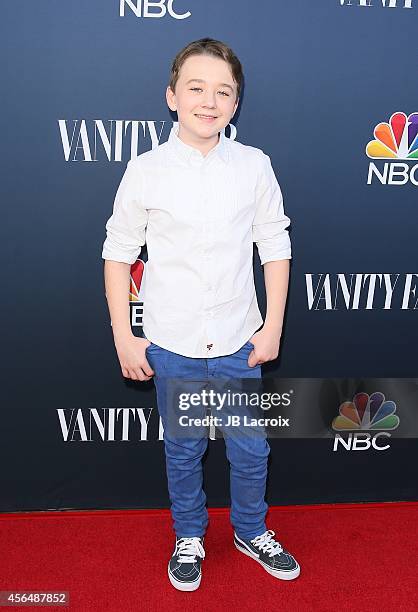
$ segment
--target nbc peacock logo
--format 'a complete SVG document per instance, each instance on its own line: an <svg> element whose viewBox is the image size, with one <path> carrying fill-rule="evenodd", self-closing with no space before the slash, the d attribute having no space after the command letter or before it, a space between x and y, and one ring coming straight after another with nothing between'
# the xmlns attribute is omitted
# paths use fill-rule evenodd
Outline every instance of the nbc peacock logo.
<svg viewBox="0 0 418 612"><path fill-rule="evenodd" d="M366 155L372 160L393 160L383 164L383 168L379 168L376 164L370 161L367 184L371 184L374 176L383 184L402 185L409 181L414 185L418 185L417 177L418 163L411 167L405 161L411 162L418 159L418 112L413 112L408 116L402 112L394 112L388 122L378 123L374 129L374 140L369 141L365 149ZM404 160L402 162L396 160Z"/></svg>
<svg viewBox="0 0 418 612"><path fill-rule="evenodd" d="M130 282L129 301L132 303L143 302L144 296L144 284L143 280L144 276L145 264L143 260L138 259L131 265L130 274Z"/></svg>
<svg viewBox="0 0 418 612"><path fill-rule="evenodd" d="M362 451L372 449L382 451L389 449L388 439L392 435L389 433L398 427L400 420L396 413L396 405L394 401L386 399L383 393L376 391L370 395L364 392L357 393L352 400L343 402L339 408L339 415L332 420L332 429L337 432L334 439L333 452L342 447L345 451ZM347 438L340 434L345 432L349 434Z"/></svg>
<svg viewBox="0 0 418 612"><path fill-rule="evenodd" d="M146 276L145 271L145 263L142 259L138 259L131 265L130 274L130 281L129 298L131 318L131 327L134 328L142 327L143 316L145 295L145 280Z"/></svg>
<svg viewBox="0 0 418 612"><path fill-rule="evenodd" d="M337 431L380 430L392 430L397 428L400 422L399 417L395 414L396 410L396 405L394 401L390 400L386 400L383 393L376 391L370 395L364 392L357 393L354 397L352 401L347 401L342 403L339 408L339 415L335 417L332 423L332 428Z"/></svg>
<svg viewBox="0 0 418 612"><path fill-rule="evenodd" d="M401 159L405 160L418 159L418 113L412 113L407 117L405 113L401 112L396 112L390 118L389 122L384 122L380 123L375 127L374 132L375 140L370 141L366 147L366 154L373 159Z"/></svg>

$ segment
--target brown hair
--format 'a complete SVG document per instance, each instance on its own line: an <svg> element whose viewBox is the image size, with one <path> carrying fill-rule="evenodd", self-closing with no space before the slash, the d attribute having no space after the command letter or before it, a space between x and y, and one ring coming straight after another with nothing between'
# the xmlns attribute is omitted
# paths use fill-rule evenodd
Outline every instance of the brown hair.
<svg viewBox="0 0 418 612"><path fill-rule="evenodd" d="M169 85L173 92L175 92L175 88L179 75L181 67L187 58L192 55L209 55L223 59L229 64L235 82L237 86L237 98L239 97L242 89L243 81L243 71L240 61L229 46L222 42L211 38L206 37L191 42L178 53L174 59L172 65Z"/></svg>

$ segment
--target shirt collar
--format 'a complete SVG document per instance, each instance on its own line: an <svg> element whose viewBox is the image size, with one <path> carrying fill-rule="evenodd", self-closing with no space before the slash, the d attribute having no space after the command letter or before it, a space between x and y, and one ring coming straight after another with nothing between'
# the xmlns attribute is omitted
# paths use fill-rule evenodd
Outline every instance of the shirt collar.
<svg viewBox="0 0 418 612"><path fill-rule="evenodd" d="M226 163L228 162L229 156L227 138L225 135L224 131L220 131L220 137L218 142L205 156L196 148L185 143L178 135L179 127L178 122L174 122L169 135L168 140L169 145L174 149L176 153L181 155L188 163L192 157L200 160L204 160L209 157L216 155Z"/></svg>

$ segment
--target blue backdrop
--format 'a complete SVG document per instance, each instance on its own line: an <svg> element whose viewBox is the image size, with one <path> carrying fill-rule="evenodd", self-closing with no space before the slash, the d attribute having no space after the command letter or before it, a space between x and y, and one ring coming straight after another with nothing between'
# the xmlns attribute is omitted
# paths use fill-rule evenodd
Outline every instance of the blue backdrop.
<svg viewBox="0 0 418 612"><path fill-rule="evenodd" d="M236 140L262 149L271 157L291 222L292 257L290 286L280 358L262 367L265 377L362 378L367 394L379 390L377 379L416 377L418 275L415 237L418 219L417 99L415 46L418 20L418 1L300 0L277 2L180 0L155 2L22 0L2 8L2 175L3 359L0 509L168 507L164 457L153 383L139 383L123 379L114 346L104 291L102 249L104 226L128 159L165 141L175 118L164 101L171 61L185 44L206 35L227 42L242 60L246 85L234 121ZM415 437L393 437L385 452L371 446L362 452L333 447L335 439L272 439L268 488L269 504L409 499L418 497L414 466L418 455ZM205 461L205 482L209 506L229 503L228 468L222 440L213 440ZM141 329L140 261L134 269L131 302L133 330L140 335ZM113 437L109 428L110 414L133 419L126 440L120 426ZM416 420L416 392L401 406L394 390L391 397L409 420ZM266 312L262 270L256 251L254 263L260 309Z"/></svg>

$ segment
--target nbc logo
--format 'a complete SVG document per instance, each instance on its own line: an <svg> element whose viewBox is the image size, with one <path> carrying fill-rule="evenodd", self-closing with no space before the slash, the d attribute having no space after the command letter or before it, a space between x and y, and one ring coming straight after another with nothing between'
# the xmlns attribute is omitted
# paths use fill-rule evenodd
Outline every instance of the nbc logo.
<svg viewBox="0 0 418 612"><path fill-rule="evenodd" d="M377 450L385 450L389 448L388 444L383 446L378 444L380 438L386 438L390 437L389 431L396 429L400 421L396 413L396 405L394 401L385 399L384 393L377 391L370 395L364 392L360 392L355 395L352 401L344 401L339 408L339 415L332 420L332 429L337 432L350 432L347 441L339 434L335 435L333 451L336 451L340 445L347 450L367 450L372 446Z"/></svg>
<svg viewBox="0 0 418 612"><path fill-rule="evenodd" d="M367 144L365 152L369 158L383 160L405 160L410 162L418 159L418 113L414 112L407 116L402 112L394 112L388 122L379 123L374 130L374 139ZM406 163L385 162L380 170L375 163L370 162L367 183L371 185L374 175L381 184L398 185L403 185L409 181L414 185L418 185L417 177L418 163L411 167Z"/></svg>
<svg viewBox="0 0 418 612"><path fill-rule="evenodd" d="M131 314L131 324L133 327L142 325L143 306L145 291L145 263L142 259L138 259L131 265L130 274L130 280L129 301L132 305Z"/></svg>
<svg viewBox="0 0 418 612"><path fill-rule="evenodd" d="M119 15L124 18L125 14L125 6L134 13L136 17L153 18L159 18L163 17L168 13L170 17L179 20L187 18L191 16L191 12L189 10L183 13L176 13L173 7L174 0L119 0Z"/></svg>

